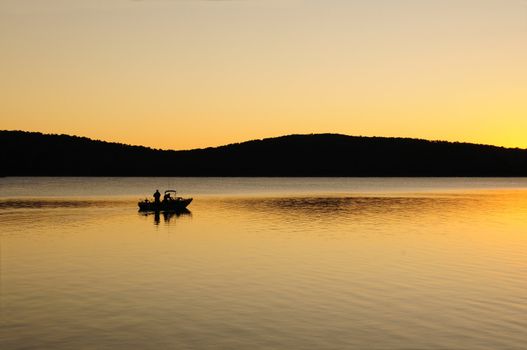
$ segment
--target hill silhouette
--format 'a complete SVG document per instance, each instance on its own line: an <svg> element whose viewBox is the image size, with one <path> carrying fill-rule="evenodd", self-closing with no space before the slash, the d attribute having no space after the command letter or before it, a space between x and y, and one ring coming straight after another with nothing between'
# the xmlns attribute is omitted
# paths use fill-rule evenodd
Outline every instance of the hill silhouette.
<svg viewBox="0 0 527 350"><path fill-rule="evenodd" d="M0 174L6 176L527 176L527 150L466 143L456 143L405 138L361 137L331 134L293 135L251 141L218 147L180 151L158 150L151 148L99 141L77 136L44 134L35 132L13 131L0 131Z"/></svg>

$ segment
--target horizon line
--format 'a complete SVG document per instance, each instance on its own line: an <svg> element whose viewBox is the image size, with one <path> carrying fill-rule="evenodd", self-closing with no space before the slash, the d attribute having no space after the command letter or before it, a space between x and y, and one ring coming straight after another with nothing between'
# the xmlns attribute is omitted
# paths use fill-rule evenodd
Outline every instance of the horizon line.
<svg viewBox="0 0 527 350"><path fill-rule="evenodd" d="M306 136L327 135L344 136L348 137L367 138L401 139L415 140L431 142L438 142L458 144L468 144L493 147L508 149L527 150L527 148L523 148L518 146L514 147L509 147L500 145L461 141L453 141L437 139L429 139L416 137L398 136L382 136L352 135L335 132L303 133L282 134L282 135L264 137L262 138L248 139L241 141L237 141L216 145L201 147L182 149L175 149L157 148L151 146L136 144L93 138L88 136L62 133L52 133L39 131L17 130L11 130L3 129L0 132L17 132L32 133L51 136L65 136L83 138L93 141L103 142L111 144L117 144L135 147L140 147L162 151L188 151L201 150L213 148L217 148L249 142L266 140L270 139L274 139L291 136Z"/></svg>

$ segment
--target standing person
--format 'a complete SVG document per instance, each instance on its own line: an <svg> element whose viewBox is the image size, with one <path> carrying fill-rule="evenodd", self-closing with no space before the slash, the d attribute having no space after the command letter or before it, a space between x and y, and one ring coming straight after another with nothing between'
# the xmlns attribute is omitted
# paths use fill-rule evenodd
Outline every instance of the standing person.
<svg viewBox="0 0 527 350"><path fill-rule="evenodd" d="M161 197L159 190L156 189L156 191L153 195L154 199L156 205L159 205L160 203L160 195Z"/></svg>

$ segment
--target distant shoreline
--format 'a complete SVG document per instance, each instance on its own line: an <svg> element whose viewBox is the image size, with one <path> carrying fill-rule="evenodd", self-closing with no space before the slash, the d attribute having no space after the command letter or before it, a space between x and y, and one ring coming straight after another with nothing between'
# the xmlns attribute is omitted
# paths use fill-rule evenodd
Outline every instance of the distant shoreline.
<svg viewBox="0 0 527 350"><path fill-rule="evenodd" d="M409 177L423 178L434 177L444 178L449 177L527 177L527 150L475 144L403 138L363 137L332 134L293 135L257 140L211 148L177 151L157 150L145 147L98 141L76 136L56 135L19 131L0 131L0 166L4 176L93 177L265 177L273 178L286 177L346 177L370 178Z"/></svg>

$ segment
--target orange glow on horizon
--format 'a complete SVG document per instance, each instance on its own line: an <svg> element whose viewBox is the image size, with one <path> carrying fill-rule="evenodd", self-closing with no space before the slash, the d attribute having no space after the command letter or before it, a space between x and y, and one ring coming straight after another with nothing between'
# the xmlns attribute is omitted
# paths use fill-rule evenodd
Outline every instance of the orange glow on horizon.
<svg viewBox="0 0 527 350"><path fill-rule="evenodd" d="M232 2L222 1L128 1L96 2L74 1L46 3L5 0L0 7L0 94L4 97L0 107L0 129L72 134L91 138L166 149L189 149L291 134L319 133L416 138L489 144L501 146L527 148L527 65L527 22L525 18L527 3L519 1L494 1L450 0L432 3L413 0L388 2L318 1L309 0Z"/></svg>

